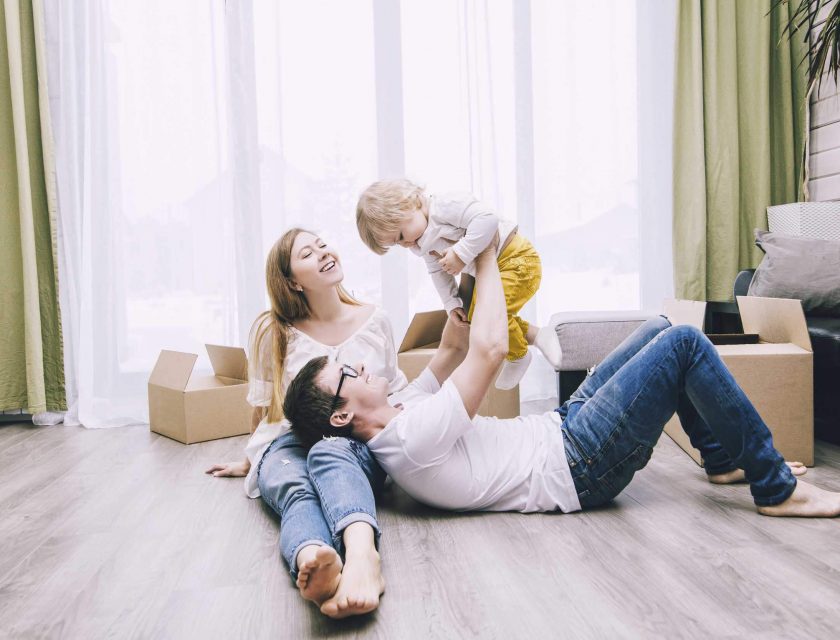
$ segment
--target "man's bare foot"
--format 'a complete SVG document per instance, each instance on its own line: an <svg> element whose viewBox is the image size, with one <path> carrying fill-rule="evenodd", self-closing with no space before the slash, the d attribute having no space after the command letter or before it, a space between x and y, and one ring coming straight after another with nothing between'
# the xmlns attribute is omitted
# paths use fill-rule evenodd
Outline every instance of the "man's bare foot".
<svg viewBox="0 0 840 640"><path fill-rule="evenodd" d="M730 472L719 474L708 474L708 481L715 484L729 484L745 482L745 472L741 469L736 469ZM786 462L794 476L801 476L807 473L807 467L801 462L795 461L793 462Z"/></svg>
<svg viewBox="0 0 840 640"><path fill-rule="evenodd" d="M786 500L780 504L772 506L757 506L758 512L763 515L772 516L815 517L835 517L840 515L840 493L827 491L799 480L793 494Z"/></svg>
<svg viewBox="0 0 840 640"><path fill-rule="evenodd" d="M321 604L321 612L332 618L344 618L349 616L365 614L372 611L378 607L380 596L384 591L384 579L381 574L380 556L375 550L369 550L362 553L352 554L348 551L344 568L335 595Z"/></svg>
<svg viewBox="0 0 840 640"><path fill-rule="evenodd" d="M341 578L342 562L336 551L331 546L308 546L300 551L298 560L299 568L298 577L296 583L303 598L314 602L320 606L325 601L335 594Z"/></svg>

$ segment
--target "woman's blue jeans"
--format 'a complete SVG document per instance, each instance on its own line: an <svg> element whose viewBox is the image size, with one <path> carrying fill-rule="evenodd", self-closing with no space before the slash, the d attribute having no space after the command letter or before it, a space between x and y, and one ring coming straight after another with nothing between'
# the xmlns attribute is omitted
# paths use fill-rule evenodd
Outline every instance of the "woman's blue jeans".
<svg viewBox="0 0 840 640"><path fill-rule="evenodd" d="M381 488L385 475L365 446L353 440L338 438L315 445L308 454L294 433L290 432L277 438L265 452L258 470L258 484L262 499L281 517L280 540L280 552L289 566L293 578L297 577L296 557L299 551L307 545L330 545L343 555L342 533L347 526L356 522L366 522L373 528L377 542L380 534L377 522L374 491ZM307 457L318 466L314 474Z"/></svg>
<svg viewBox="0 0 840 640"><path fill-rule="evenodd" d="M596 506L612 499L627 486L635 473L646 465L666 423L676 411L693 446L700 450L707 474L718 474L740 468L744 470L755 504L761 506L780 504L792 494L797 482L779 452L774 448L769 430L723 363L715 347L701 331L689 326L672 326L664 317L647 320L593 371L564 405L557 410L564 418L562 426L567 455L582 508Z"/></svg>

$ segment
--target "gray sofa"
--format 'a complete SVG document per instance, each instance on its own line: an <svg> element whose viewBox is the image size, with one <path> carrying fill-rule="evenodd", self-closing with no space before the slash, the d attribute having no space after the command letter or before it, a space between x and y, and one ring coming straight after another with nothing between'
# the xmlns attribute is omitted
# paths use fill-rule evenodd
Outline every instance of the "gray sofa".
<svg viewBox="0 0 840 640"><path fill-rule="evenodd" d="M548 325L554 327L562 352L561 365L556 368L559 405L563 403L585 378L587 370L601 362L606 356L640 325L654 315L648 313L619 311L617 312L568 312L553 314Z"/></svg>

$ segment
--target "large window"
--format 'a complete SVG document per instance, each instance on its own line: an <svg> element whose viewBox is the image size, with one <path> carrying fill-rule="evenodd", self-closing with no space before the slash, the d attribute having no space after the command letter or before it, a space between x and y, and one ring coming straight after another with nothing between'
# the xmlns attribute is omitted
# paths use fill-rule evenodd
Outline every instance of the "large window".
<svg viewBox="0 0 840 640"><path fill-rule="evenodd" d="M145 381L161 347L202 353L203 343L244 344L251 319L266 306L263 266L270 245L293 224L313 229L339 248L349 288L360 298L390 308L398 331L416 311L441 307L421 260L411 255L384 263L360 242L355 228L355 201L362 188L394 166L432 191L468 190L496 206L501 215L516 221L542 254L544 274L541 288L524 317L544 324L554 311L640 307L639 229L653 223L639 214L639 132L637 2L630 0L400 0L352 0L224 2L220 0L99 2L47 4L51 95L57 139L64 267L80 287L62 294L72 385L78 382L80 405L87 407L86 424L116 424L145 418ZM550 392L551 383L524 396Z"/></svg>
<svg viewBox="0 0 840 640"><path fill-rule="evenodd" d="M538 300L541 319L558 310L639 309L639 223L637 205L637 126L635 4L624 0L597 2L554 2L543 0L533 2L533 85L536 205L534 215L537 245L543 258L544 277Z"/></svg>
<svg viewBox="0 0 840 640"><path fill-rule="evenodd" d="M254 5L255 102L259 125L256 138L259 148L261 202L263 209L262 254L287 227L297 225L317 231L340 250L348 287L362 300L381 304L380 260L357 239L354 204L361 189L376 178L377 166L372 3L368 0L348 2L272 2L265 0Z"/></svg>

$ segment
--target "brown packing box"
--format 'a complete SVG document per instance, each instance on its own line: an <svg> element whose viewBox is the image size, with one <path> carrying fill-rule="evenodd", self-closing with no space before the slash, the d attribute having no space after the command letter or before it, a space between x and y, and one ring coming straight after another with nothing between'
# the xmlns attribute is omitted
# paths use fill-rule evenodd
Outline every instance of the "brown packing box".
<svg viewBox="0 0 840 640"><path fill-rule="evenodd" d="M813 418L813 352L800 300L751 297L738 297L737 299L745 336L724 336L727 344L716 344L716 348L727 367L770 429L775 446L788 461L798 461L812 467L814 460ZM665 305L665 313L673 324L689 324L702 329L706 303L685 301L668 301ZM665 425L665 432L698 463L702 464L699 451L693 448L676 415ZM757 343L749 344L749 334L757 334ZM713 342L720 341L718 337L709 335Z"/></svg>
<svg viewBox="0 0 840 640"><path fill-rule="evenodd" d="M193 375L193 368L197 358L196 354L162 350L149 379L148 390L150 430L187 444L246 434L250 432L252 409L248 403L247 358L243 348L212 345L205 345L215 375Z"/></svg>
<svg viewBox="0 0 840 640"><path fill-rule="evenodd" d="M398 358L398 365L410 381L416 378L429 363L439 344L447 316L445 310L417 313L410 323L399 349ZM478 415L511 418L519 416L519 387L509 390L500 390L491 385L478 411Z"/></svg>

